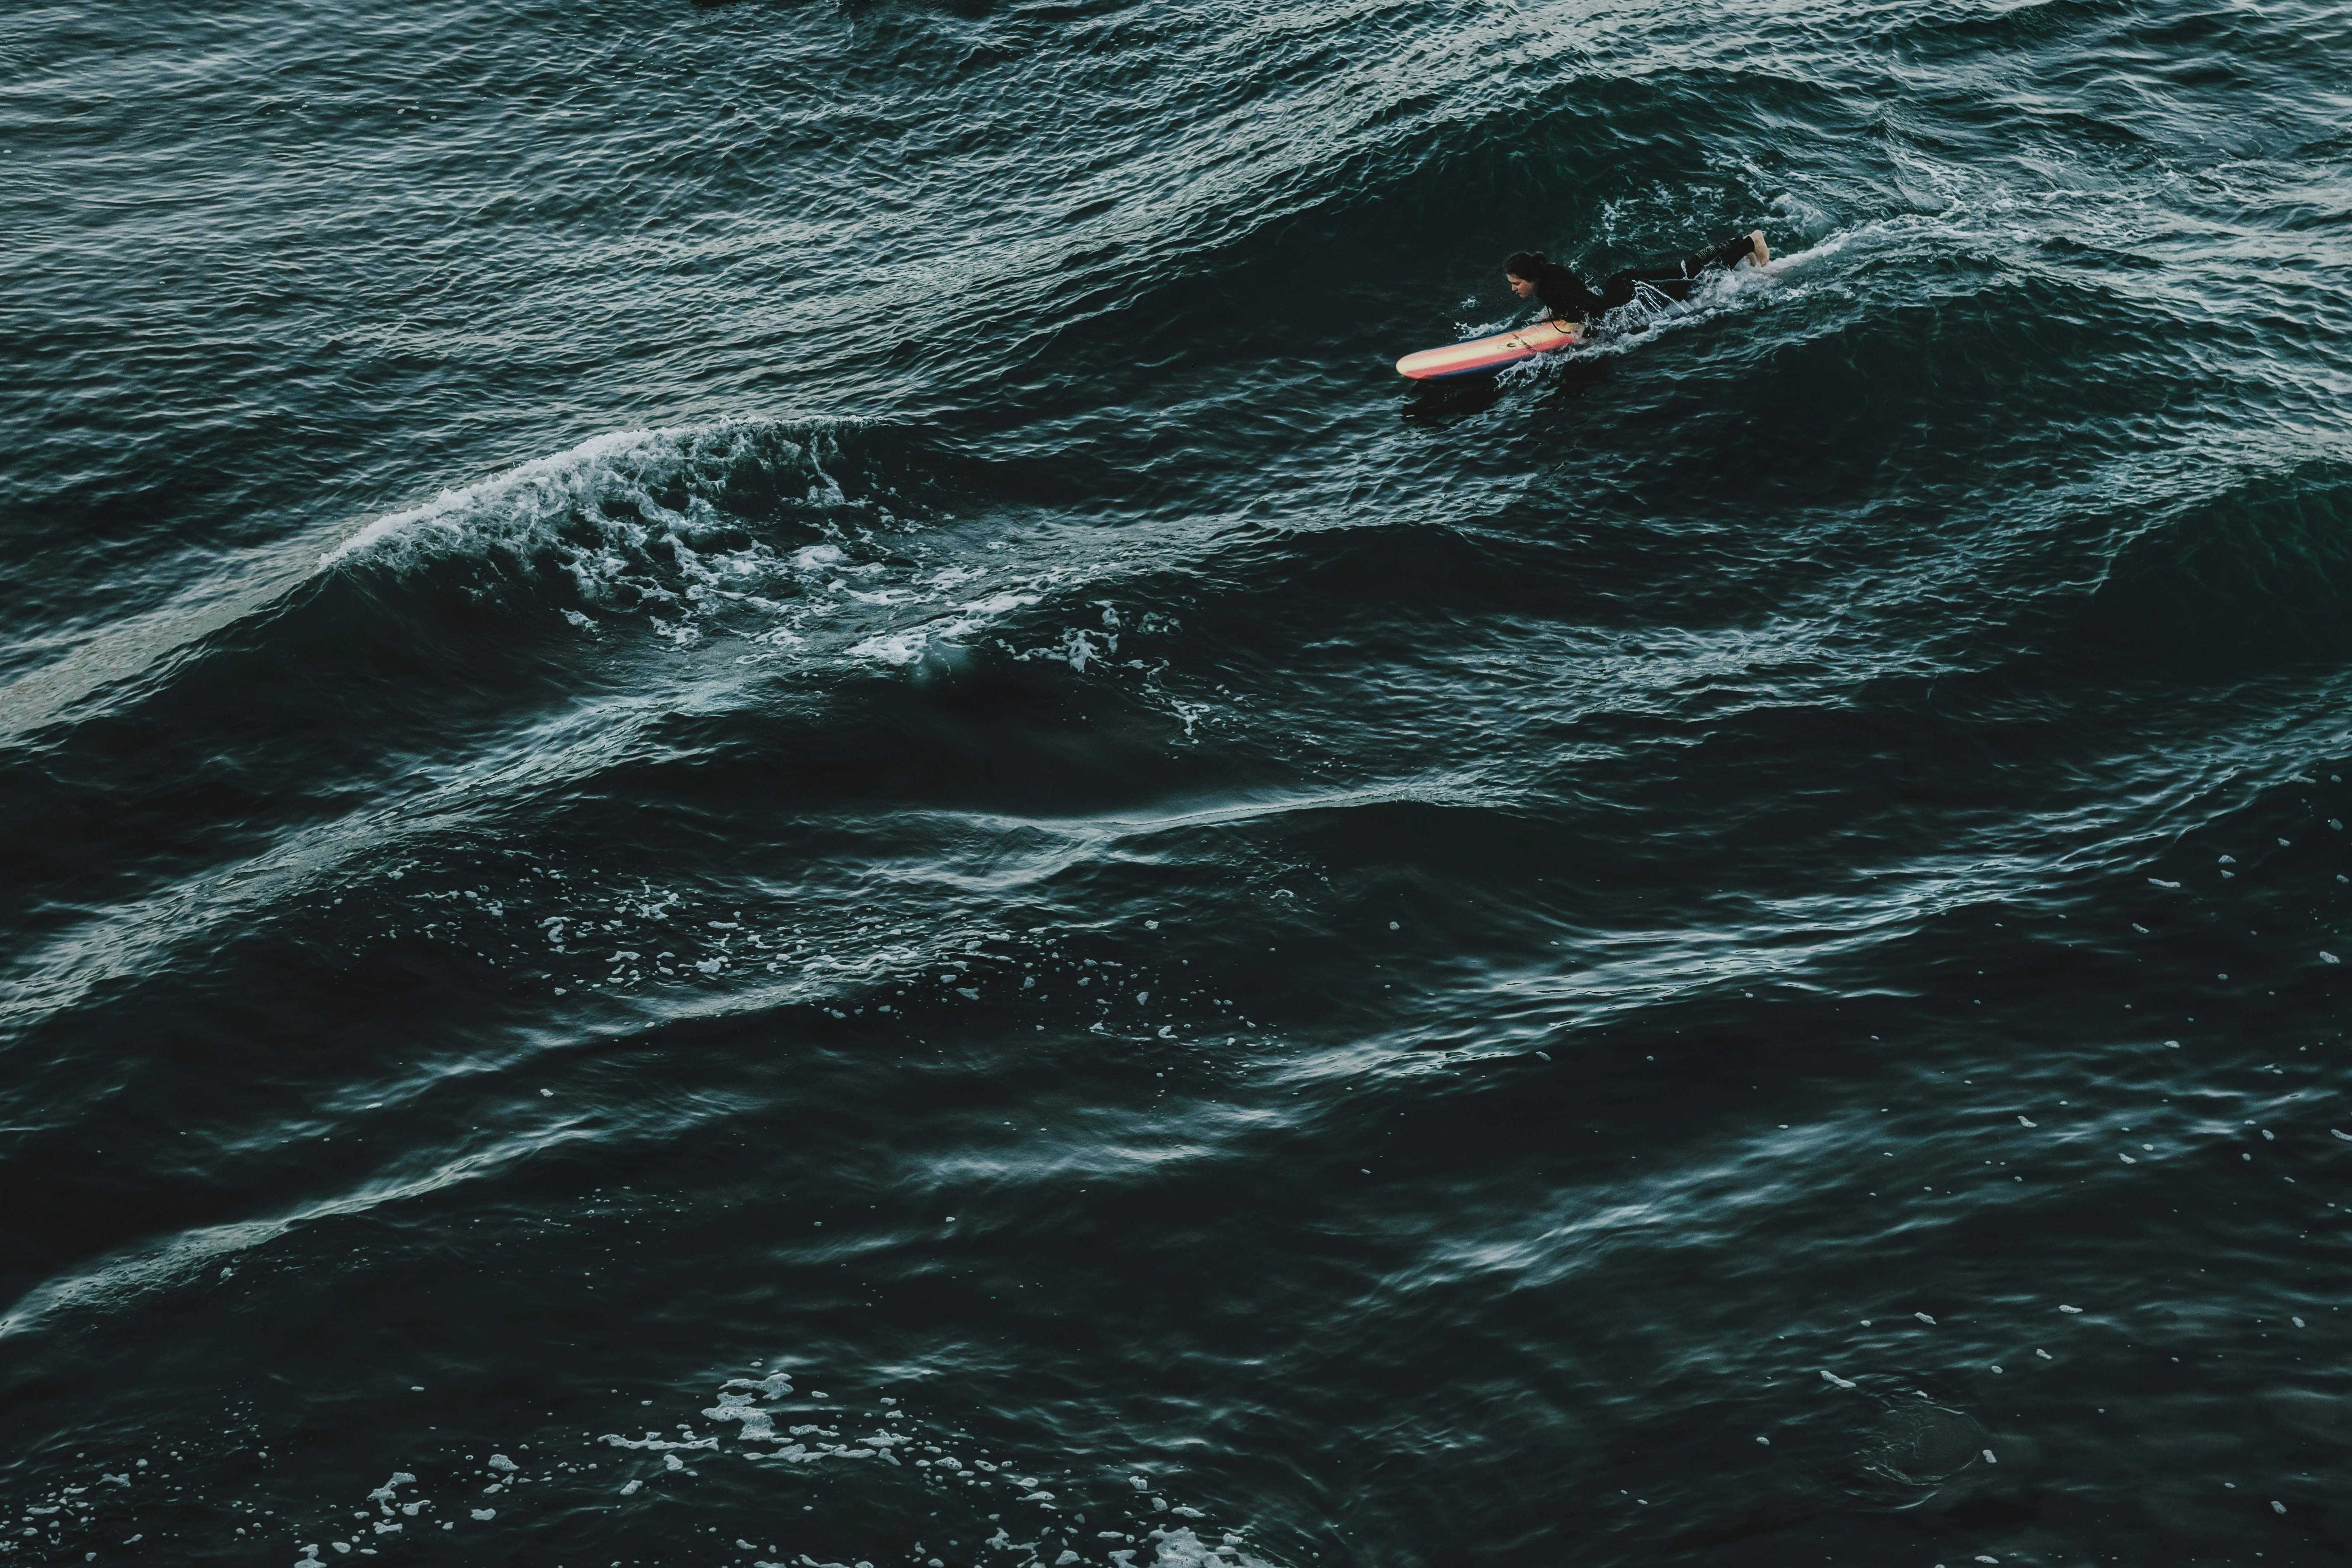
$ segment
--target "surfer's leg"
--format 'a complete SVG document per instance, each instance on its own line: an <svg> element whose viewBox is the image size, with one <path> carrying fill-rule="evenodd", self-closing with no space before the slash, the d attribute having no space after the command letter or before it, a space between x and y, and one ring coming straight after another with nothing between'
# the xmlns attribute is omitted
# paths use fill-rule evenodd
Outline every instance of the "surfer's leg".
<svg viewBox="0 0 2352 1568"><path fill-rule="evenodd" d="M1628 269L1608 279L1598 291L1600 313L1613 310L1642 297L1678 301L1686 298L1708 272L1731 268L1745 260L1760 267L1769 260L1769 253L1760 228L1709 251L1698 253L1668 268Z"/></svg>
<svg viewBox="0 0 2352 1568"><path fill-rule="evenodd" d="M1639 285L1648 279L1639 269L1628 269L1610 277L1601 285L1598 292L1600 313L1613 310L1633 301Z"/></svg>
<svg viewBox="0 0 2352 1568"><path fill-rule="evenodd" d="M1707 272L1730 268L1742 261L1755 261L1759 266L1769 253L1763 247L1761 230L1737 238L1712 249L1695 254L1668 268L1627 270L1612 277L1600 290L1604 308L1612 308L1633 299L1637 286L1643 286L1674 300L1685 298L1693 284Z"/></svg>
<svg viewBox="0 0 2352 1568"><path fill-rule="evenodd" d="M1769 259L1769 248L1760 229L1736 238L1715 249L1693 256L1682 263L1682 277L1696 278L1707 270L1733 268L1745 260L1761 268Z"/></svg>
<svg viewBox="0 0 2352 1568"><path fill-rule="evenodd" d="M1603 311L1633 302L1638 298L1682 300L1696 286L1696 279L1687 275L1681 267L1672 269L1630 269L1610 278L1599 292Z"/></svg>

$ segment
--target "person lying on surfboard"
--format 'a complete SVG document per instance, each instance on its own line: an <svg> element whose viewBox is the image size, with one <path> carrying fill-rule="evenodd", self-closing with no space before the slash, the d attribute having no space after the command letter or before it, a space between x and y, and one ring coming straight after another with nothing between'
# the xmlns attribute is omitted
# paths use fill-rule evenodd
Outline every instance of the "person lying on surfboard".
<svg viewBox="0 0 2352 1568"><path fill-rule="evenodd" d="M1539 253L1515 253L1506 262L1507 280L1520 299L1539 298L1548 310L1546 318L1521 327L1405 355L1395 363L1399 374L1416 382L1497 374L1515 364L1581 342L1589 321L1607 311L1633 301L1643 292L1675 300L1686 297L1707 273L1748 262L1761 268L1770 257L1760 229L1715 250L1689 258L1670 269L1627 270L1610 279L1596 291Z"/></svg>
<svg viewBox="0 0 2352 1568"><path fill-rule="evenodd" d="M1597 291L1539 252L1516 252L1505 261L1507 283L1520 299L1539 298L1553 320L1582 323L1630 302L1645 290L1669 300L1683 300L1711 271L1727 270L1747 261L1760 268L1769 261L1769 251L1760 228L1713 250L1685 258L1669 269L1626 269L1608 279Z"/></svg>

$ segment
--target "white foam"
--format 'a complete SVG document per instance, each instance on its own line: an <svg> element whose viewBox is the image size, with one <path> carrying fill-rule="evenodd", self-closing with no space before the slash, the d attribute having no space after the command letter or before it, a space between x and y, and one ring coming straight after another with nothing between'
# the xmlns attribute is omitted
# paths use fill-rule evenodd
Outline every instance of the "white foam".
<svg viewBox="0 0 2352 1568"><path fill-rule="evenodd" d="M991 619L1039 603L1039 595L1005 591L960 605L960 613L933 620L922 625L867 637L848 648L849 656L899 667L919 659L934 641L949 642L970 637L982 631ZM1083 669L1083 658L1072 661Z"/></svg>
<svg viewBox="0 0 2352 1568"><path fill-rule="evenodd" d="M777 650L800 645L805 626L866 602L882 610L938 593L897 586L859 594L847 580L884 571L880 563L855 561L851 541L905 528L871 497L853 500L827 470L843 421L741 419L701 425L608 433L371 521L317 559L322 572L366 563L401 572L439 560L486 565L500 581L535 579L568 586L579 603L553 607L576 628L601 636L600 618L640 618L646 630L686 651L720 632ZM742 511L735 494L748 486L767 498L761 508ZM813 528L836 542L805 542Z"/></svg>
<svg viewBox="0 0 2352 1568"><path fill-rule="evenodd" d="M1223 1564L1238 1564L1242 1568L1271 1568L1263 1560L1239 1548L1237 1538L1230 1538L1223 1544L1230 1555L1221 1557L1219 1544L1204 1542L1189 1527L1181 1526L1172 1530L1153 1531L1158 1568L1217 1568Z"/></svg>
<svg viewBox="0 0 2352 1568"><path fill-rule="evenodd" d="M820 505L842 500L840 488L816 461L816 443L852 422L827 419L798 421L791 427L808 436L807 442L793 440L781 421L743 418L698 425L610 432L592 437L567 451L538 458L470 485L445 489L429 501L373 520L319 557L321 570L363 556L391 552L417 553L551 539L554 527L577 516L606 523L597 533L615 544L641 542L650 531L605 516L604 508L620 500L666 524L686 524L698 501L708 508L707 491L740 460L803 460L813 474L810 499ZM653 493L657 487L683 484L688 491L688 511L674 510Z"/></svg>
<svg viewBox="0 0 2352 1568"><path fill-rule="evenodd" d="M679 1440L665 1440L650 1433L643 1439L627 1439L614 1434L604 1435L598 1441L623 1449L663 1451L677 1450L717 1449L720 1445L717 1436Z"/></svg>
<svg viewBox="0 0 2352 1568"><path fill-rule="evenodd" d="M813 624L836 617L877 619L940 601L996 568L952 563L908 582L856 585L886 570L845 545L869 525L902 529L880 506L849 500L825 468L839 422L740 421L608 433L371 521L318 558L321 571L367 561L404 567L437 558L497 560L568 577L582 604L558 609L573 626L596 635L599 616L643 614L646 629L685 650L703 642L721 624L730 634L776 651L805 644ZM837 641L851 660L908 667L937 644L974 637L1002 616L1041 602L1039 586L1071 574L1055 567L1027 587L1001 588L908 626L862 628L844 624ZM784 518L737 518L721 510L734 478L755 471L772 481L796 471L808 479L806 497L781 500ZM1071 631L1049 653L1083 669L1118 644ZM824 527L840 541L797 544L756 538L782 521ZM1116 611L1105 610L1105 626L1118 626Z"/></svg>

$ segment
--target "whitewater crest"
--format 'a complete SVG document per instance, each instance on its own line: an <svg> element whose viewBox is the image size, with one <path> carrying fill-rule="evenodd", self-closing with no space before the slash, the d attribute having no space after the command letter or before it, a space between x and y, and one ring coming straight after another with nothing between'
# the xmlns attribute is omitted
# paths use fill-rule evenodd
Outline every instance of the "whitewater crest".
<svg viewBox="0 0 2352 1568"><path fill-rule="evenodd" d="M898 492L878 485L844 445L866 428L856 421L734 418L701 425L608 433L372 521L319 558L322 573L358 568L431 578L484 598L536 600L551 605L583 633L597 635L604 620L622 616L683 647L701 638L712 612L740 611L742 635L795 643L805 595L835 580L853 558L890 552L881 541L912 532L917 525L892 510Z"/></svg>
<svg viewBox="0 0 2352 1568"><path fill-rule="evenodd" d="M736 418L702 425L607 433L369 522L318 559L320 572L361 569L457 586L478 598L539 603L593 637L623 620L682 649L722 637L749 662L824 649L855 664L951 671L967 646L1056 595L1087 585L1101 563L1025 563L999 542L975 543L913 515L918 508L875 470L871 428L856 421ZM1101 626L1062 627L1054 642L1005 651L1014 659L1064 659L1079 672L1118 653L1122 621L1115 609L1101 608Z"/></svg>
<svg viewBox="0 0 2352 1568"><path fill-rule="evenodd" d="M372 521L319 558L322 571L363 559L400 563L449 554L522 553L594 543L637 551L662 533L691 533L766 521L746 511L762 502L813 517L843 510L873 514L874 507L852 501L827 466L839 456L839 437L859 423L837 419L776 420L744 417L698 425L610 432L465 486L445 489L429 501Z"/></svg>

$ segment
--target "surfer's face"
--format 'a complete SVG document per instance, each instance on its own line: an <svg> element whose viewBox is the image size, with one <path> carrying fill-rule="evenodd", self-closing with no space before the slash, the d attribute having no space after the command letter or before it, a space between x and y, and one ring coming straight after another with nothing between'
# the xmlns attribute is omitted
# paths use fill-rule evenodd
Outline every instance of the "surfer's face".
<svg viewBox="0 0 2352 1568"><path fill-rule="evenodd" d="M1523 300L1532 297L1536 291L1537 285L1533 282L1507 272L1506 277L1507 284L1517 297Z"/></svg>

